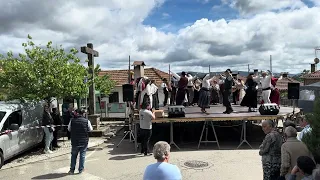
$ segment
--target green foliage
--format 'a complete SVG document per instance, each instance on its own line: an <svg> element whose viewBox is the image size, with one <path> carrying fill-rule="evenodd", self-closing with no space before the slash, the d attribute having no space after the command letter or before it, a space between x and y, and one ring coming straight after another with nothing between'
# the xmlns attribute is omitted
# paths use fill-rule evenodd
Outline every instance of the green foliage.
<svg viewBox="0 0 320 180"><path fill-rule="evenodd" d="M308 70L304 69L301 73L301 74L294 76L292 78L300 82L303 82L304 78L304 76L310 73L310 70Z"/></svg>
<svg viewBox="0 0 320 180"><path fill-rule="evenodd" d="M95 84L95 88L101 92L101 93L106 95L110 94L113 88L115 87L116 83L115 81L109 79L111 78L107 75L99 76L99 74L101 71L99 63L95 68L94 70L95 78L94 82Z"/></svg>
<svg viewBox="0 0 320 180"><path fill-rule="evenodd" d="M306 115L306 116L311 128L312 128L312 131L304 135L302 141L306 144L308 148L313 154L316 160L319 164L320 158L320 100L319 98L315 100L314 109L313 113L309 114Z"/></svg>
<svg viewBox="0 0 320 180"><path fill-rule="evenodd" d="M87 85L83 83L84 76L87 76L87 71L85 67L81 65L80 60L76 55L78 51L73 48L67 54L62 47L54 48L51 41L44 47L36 46L32 41L32 37L28 34L28 41L22 45L26 54L21 54L17 57L14 56L12 52L8 52L6 56L1 55L0 62L2 69L0 77L0 81L3 88L7 89L7 100L19 99L24 101L27 100L41 100L48 99L51 97L62 98L68 96L84 96L87 92Z"/></svg>

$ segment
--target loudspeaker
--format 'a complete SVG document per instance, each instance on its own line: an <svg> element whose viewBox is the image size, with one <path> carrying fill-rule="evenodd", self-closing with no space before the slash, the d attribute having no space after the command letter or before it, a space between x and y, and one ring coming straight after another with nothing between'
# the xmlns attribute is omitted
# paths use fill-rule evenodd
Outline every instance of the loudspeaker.
<svg viewBox="0 0 320 180"><path fill-rule="evenodd" d="M130 84L124 84L123 86L122 84L123 94L123 101L125 102L129 102L134 101L134 86Z"/></svg>
<svg viewBox="0 0 320 180"><path fill-rule="evenodd" d="M288 99L299 99L300 87L300 83L288 83Z"/></svg>
<svg viewBox="0 0 320 180"><path fill-rule="evenodd" d="M259 111L261 115L277 115L279 112L279 106L275 103L271 103L269 104L263 104L259 107Z"/></svg>
<svg viewBox="0 0 320 180"><path fill-rule="evenodd" d="M185 117L185 111L186 113L185 107L180 105L175 105L177 106L168 106L168 117L170 118L181 117Z"/></svg>

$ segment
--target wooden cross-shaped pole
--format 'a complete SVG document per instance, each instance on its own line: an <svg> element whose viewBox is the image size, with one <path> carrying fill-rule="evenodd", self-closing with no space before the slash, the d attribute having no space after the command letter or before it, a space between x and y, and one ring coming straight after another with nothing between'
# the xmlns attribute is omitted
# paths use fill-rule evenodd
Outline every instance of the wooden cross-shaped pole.
<svg viewBox="0 0 320 180"><path fill-rule="evenodd" d="M81 52L87 54L88 56L88 62L89 72L91 75L93 81L94 79L94 67L95 69L94 57L99 57L99 53L93 49L93 45L92 43L88 43L87 46L85 46L81 47ZM95 89L95 85L96 84L92 83L89 88L89 114L92 115L96 113L96 104Z"/></svg>

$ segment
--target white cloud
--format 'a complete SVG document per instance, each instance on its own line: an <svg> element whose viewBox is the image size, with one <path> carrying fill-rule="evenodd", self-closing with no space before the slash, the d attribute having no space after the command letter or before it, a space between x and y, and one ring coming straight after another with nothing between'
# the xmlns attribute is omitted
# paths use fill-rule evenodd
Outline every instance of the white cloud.
<svg viewBox="0 0 320 180"><path fill-rule="evenodd" d="M22 52L21 43L25 41L27 34L31 34L37 43L43 44L50 40L65 47L80 47L89 42L94 43L94 48L100 52L100 57L95 59L104 69L127 68L128 56L131 55L131 60L143 60L149 65L166 71L170 62L173 71L189 70L207 72L210 64L212 71L222 71L229 67L235 70L247 70L247 64L251 64L252 69L257 68L267 70L269 65L269 56L273 54L273 70L279 72L287 71L295 73L308 69L314 58L314 46L320 46L320 23L320 7L309 8L297 2L295 6L289 4L290 0L284 0L277 4L271 3L267 5L252 0L242 1L248 3L239 7L242 12L262 12L250 17L228 20L222 19L214 21L203 18L191 23L187 23L175 33L165 33L172 25L168 24L158 29L154 27L143 25L143 21L158 7L162 5L165 0L146 0L124 1L112 0L104 1L100 0L92 2L87 0L63 2L59 0L51 4L49 10L45 8L49 5L39 0L24 0L25 4L11 6L7 4L0 6L0 21L4 22L0 28L0 51L7 51ZM282 10L275 12L267 12L274 9ZM231 0L225 0L225 3L231 2Z"/></svg>
<svg viewBox="0 0 320 180"><path fill-rule="evenodd" d="M162 19L167 19L171 17L170 14L166 13L162 13Z"/></svg>

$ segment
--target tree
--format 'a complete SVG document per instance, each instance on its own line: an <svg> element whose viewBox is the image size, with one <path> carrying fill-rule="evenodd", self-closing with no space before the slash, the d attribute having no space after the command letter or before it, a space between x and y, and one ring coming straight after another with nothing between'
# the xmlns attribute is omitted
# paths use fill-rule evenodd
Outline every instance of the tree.
<svg viewBox="0 0 320 180"><path fill-rule="evenodd" d="M47 43L46 47L36 46L32 41L32 37L28 34L28 42L21 45L24 47L25 54L21 54L17 57L14 56L12 52L8 52L6 56L1 55L0 59L0 63L2 67L2 71L0 75L0 82L2 83L2 87L11 91L7 91L7 100L18 99L24 101L28 100L33 101L45 100L50 101L51 97L61 98L70 97L86 97L88 86L92 81L88 83L84 83L84 77L88 77L88 70L80 63L80 59L76 55L79 51L73 47L67 54L61 46L54 48L51 41ZM95 80L106 86L103 84L108 84L108 78L102 79L100 77Z"/></svg>
<svg viewBox="0 0 320 180"><path fill-rule="evenodd" d="M307 146L314 156L318 164L320 164L320 118L319 120L320 114L320 100L319 98L315 101L314 105L314 109L313 113L309 114L306 115L308 121L312 130L308 133L303 136L302 140Z"/></svg>
<svg viewBox="0 0 320 180"><path fill-rule="evenodd" d="M301 73L294 76L292 78L300 82L304 82L303 81L304 76L310 73L310 70L308 70L304 69Z"/></svg>
<svg viewBox="0 0 320 180"><path fill-rule="evenodd" d="M95 71L95 78L94 82L95 84L95 88L101 92L102 94L106 95L110 94L116 83L115 81L109 79L111 78L107 75L106 74L102 76L98 74L102 71L101 70L99 63L95 68L94 73Z"/></svg>

